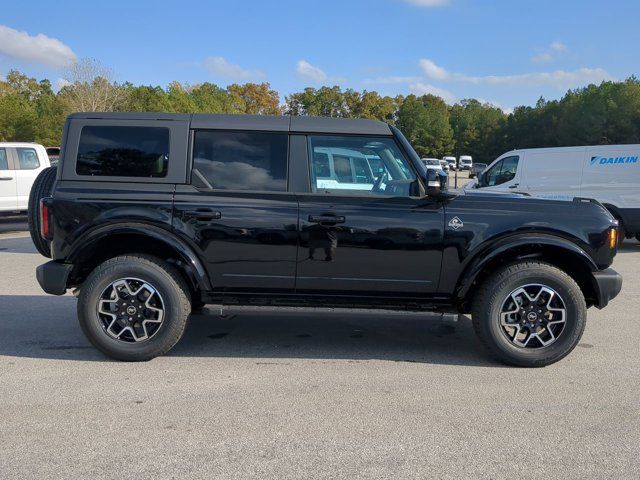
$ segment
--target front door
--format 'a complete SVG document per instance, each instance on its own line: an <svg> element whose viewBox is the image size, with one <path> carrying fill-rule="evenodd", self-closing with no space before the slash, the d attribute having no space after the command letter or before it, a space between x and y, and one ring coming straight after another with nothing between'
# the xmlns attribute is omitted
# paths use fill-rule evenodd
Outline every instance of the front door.
<svg viewBox="0 0 640 480"><path fill-rule="evenodd" d="M16 178L15 171L11 168L12 164L9 158L9 151L5 148L0 148L0 211L17 210L17 199Z"/></svg>
<svg viewBox="0 0 640 480"><path fill-rule="evenodd" d="M237 292L292 293L294 288L298 234L297 230L298 206L295 195L287 192L288 133L276 133L197 130L194 134L192 185L176 185L173 223L175 231L194 246L205 262L214 290L218 292Z"/></svg>
<svg viewBox="0 0 640 480"><path fill-rule="evenodd" d="M299 195L301 241L298 256L296 291L331 295L370 294L377 296L419 295L433 293L437 291L442 255L441 249L444 217L442 204L432 199L415 197L417 177L408 161L393 139L388 137L376 138L356 136L308 136L312 192ZM326 178L327 172L336 172L330 183Z"/></svg>
<svg viewBox="0 0 640 480"><path fill-rule="evenodd" d="M482 188L487 188L494 191L505 192L520 192L525 190L524 185L521 185L521 168L518 168L520 158L516 155L500 159L483 172L478 184Z"/></svg>

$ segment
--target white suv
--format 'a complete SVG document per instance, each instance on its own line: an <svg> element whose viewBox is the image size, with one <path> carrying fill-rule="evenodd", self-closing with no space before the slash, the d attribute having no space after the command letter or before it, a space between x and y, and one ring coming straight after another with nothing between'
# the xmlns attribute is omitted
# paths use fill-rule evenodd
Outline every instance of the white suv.
<svg viewBox="0 0 640 480"><path fill-rule="evenodd" d="M42 145L32 143L0 142L0 212L12 212L27 211L29 195L34 181L40 172L51 165L45 149Z"/></svg>

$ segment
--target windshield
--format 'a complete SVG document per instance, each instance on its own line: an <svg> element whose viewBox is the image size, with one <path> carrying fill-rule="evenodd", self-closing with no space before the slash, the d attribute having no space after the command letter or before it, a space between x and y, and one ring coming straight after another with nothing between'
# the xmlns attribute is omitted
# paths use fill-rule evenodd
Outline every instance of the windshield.
<svg viewBox="0 0 640 480"><path fill-rule="evenodd" d="M436 160L424 160L425 164L429 165L438 166L440 165L440 162Z"/></svg>

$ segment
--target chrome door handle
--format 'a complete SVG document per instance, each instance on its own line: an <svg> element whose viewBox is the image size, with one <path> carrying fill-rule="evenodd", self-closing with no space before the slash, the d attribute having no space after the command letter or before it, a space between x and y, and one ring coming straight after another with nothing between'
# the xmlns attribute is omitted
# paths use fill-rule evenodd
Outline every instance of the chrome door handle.
<svg viewBox="0 0 640 480"><path fill-rule="evenodd" d="M199 220L211 220L220 219L222 215L220 211L215 211L208 209L197 209L193 210L187 210L183 212L187 216L194 217Z"/></svg>
<svg viewBox="0 0 640 480"><path fill-rule="evenodd" d="M308 221L312 223L335 223L333 224L341 223L345 223L346 219L344 216L326 215L309 215Z"/></svg>

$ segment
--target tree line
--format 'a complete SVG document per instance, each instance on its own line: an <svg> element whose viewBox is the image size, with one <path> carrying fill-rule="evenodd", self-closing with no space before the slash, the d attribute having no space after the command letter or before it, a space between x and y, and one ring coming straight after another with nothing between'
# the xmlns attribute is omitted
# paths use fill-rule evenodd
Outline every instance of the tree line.
<svg viewBox="0 0 640 480"><path fill-rule="evenodd" d="M634 77L620 82L609 81L569 91L560 100L548 101L541 98L534 106L520 106L508 114L496 106L473 99L463 100L453 105L434 95L383 96L374 91L359 91L337 87L306 88L302 91L287 95L281 104L279 94L266 83L233 84L224 88L208 82L192 85L174 81L166 87L118 83L111 80L109 73L89 61L75 65L60 89L55 92L49 79L38 80L12 70L0 84L0 141L33 141L50 146L59 145L65 116L74 111L153 111L187 113L285 114L377 119L394 124L404 133L420 155L440 158L446 155L472 154L475 161L490 162L503 152L516 148L611 144L640 143L640 81Z"/></svg>

